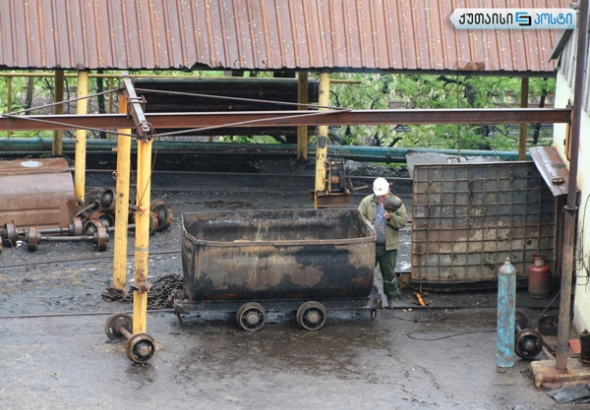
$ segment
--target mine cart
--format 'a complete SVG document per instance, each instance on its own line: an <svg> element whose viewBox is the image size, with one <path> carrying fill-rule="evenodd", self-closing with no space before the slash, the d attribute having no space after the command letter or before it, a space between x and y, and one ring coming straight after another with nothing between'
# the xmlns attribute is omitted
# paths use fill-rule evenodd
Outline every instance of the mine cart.
<svg viewBox="0 0 590 410"><path fill-rule="evenodd" d="M347 310L368 309L373 320L381 303L381 296L373 285L375 262L375 231L367 220L356 210L254 210L250 211L201 212L182 214L182 256L185 290L182 294L173 295L175 312L181 320L181 314L190 311L235 313L238 325L246 331L257 331L265 324L267 311L295 311L298 324L306 330L318 330L325 324L328 310L335 309Z"/></svg>

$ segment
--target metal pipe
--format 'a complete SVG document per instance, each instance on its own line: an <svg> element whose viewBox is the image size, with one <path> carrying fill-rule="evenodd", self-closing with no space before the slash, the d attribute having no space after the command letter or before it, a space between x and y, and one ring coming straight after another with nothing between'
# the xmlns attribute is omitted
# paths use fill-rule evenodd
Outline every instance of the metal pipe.
<svg viewBox="0 0 590 410"><path fill-rule="evenodd" d="M519 161L525 161L526 151L527 124L521 123L519 131ZM521 80L521 93L520 108L527 108L528 106L529 82L529 78L524 76Z"/></svg>
<svg viewBox="0 0 590 410"><path fill-rule="evenodd" d="M571 155L569 171L567 203L565 207L564 217L565 223L563 237L563 256L561 274L561 290L556 361L556 370L566 370L569 350L568 342L570 329L571 311L571 292L574 250L576 210L578 162L579 152L579 142L581 130L581 123L583 112L585 74L588 28L588 0L580 0L579 19L577 30L578 34L575 75L574 104L573 111L571 145Z"/></svg>
<svg viewBox="0 0 590 410"><path fill-rule="evenodd" d="M323 125L318 127L318 131L316 153L315 182L314 197L314 206L316 210L318 208L317 193L325 190L326 186L325 182L326 178L326 170L325 163L327 159L328 145L328 125ZM319 100L318 104L321 106L329 106L329 101L330 73L320 73ZM319 109L323 111L327 109Z"/></svg>
<svg viewBox="0 0 590 410"><path fill-rule="evenodd" d="M206 143L186 141L163 141L159 140L158 145L158 152L173 152L177 151L187 153L212 152L219 151L228 154L237 153L264 152L290 155L296 155L297 144L246 144L224 143ZM457 156L459 151L452 149L411 148L356 146L348 146L328 145L331 153L345 156L351 159L366 160L380 162L405 162L405 157L408 151L445 154L451 156ZM20 155L28 153L52 151L52 138L18 138L4 139L0 138L0 155L9 155L15 151ZM499 151L469 150L461 149L461 156L497 157L509 161L518 161L518 151ZM90 139L87 142L87 151L114 151L117 147L117 141ZM73 151L75 147L75 139L65 139L63 143L64 151ZM315 153L316 145L307 145L308 152ZM132 151L137 151L137 143L132 141ZM527 153L526 159L531 160L530 154Z"/></svg>
<svg viewBox="0 0 590 410"><path fill-rule="evenodd" d="M75 196L83 201L85 194L85 180L87 133L86 129L77 129L76 132L75 168L74 182ZM77 101L76 112L79 115L87 114L88 101L84 98L88 95L88 71L78 71L77 97L82 99Z"/></svg>

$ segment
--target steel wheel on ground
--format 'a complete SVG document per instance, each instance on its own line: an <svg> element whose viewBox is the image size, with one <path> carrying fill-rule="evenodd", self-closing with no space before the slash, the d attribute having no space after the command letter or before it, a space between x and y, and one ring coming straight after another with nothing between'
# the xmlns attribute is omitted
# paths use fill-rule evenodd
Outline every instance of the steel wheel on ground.
<svg viewBox="0 0 590 410"><path fill-rule="evenodd" d="M110 316L107 320L105 324L105 333L110 340L115 341L126 340L125 336L121 333L120 333L119 329L121 326L126 329L130 331L133 327L133 321L132 317L128 314L122 313L118 313Z"/></svg>
<svg viewBox="0 0 590 410"><path fill-rule="evenodd" d="M241 328L247 331L256 331L263 327L265 323L266 318L266 314L264 308L259 303L253 302L248 302L241 306L238 311L236 317L237 322Z"/></svg>
<svg viewBox="0 0 590 410"><path fill-rule="evenodd" d="M143 364L149 362L153 358L155 351L155 343L152 337L144 333L140 333L133 336L128 342L126 349L126 354L129 359L134 362L139 364Z"/></svg>
<svg viewBox="0 0 590 410"><path fill-rule="evenodd" d="M305 303L299 307L296 317L297 319L297 323L303 328L310 331L320 330L324 325L327 319L327 312L325 308L321 303L313 301Z"/></svg>

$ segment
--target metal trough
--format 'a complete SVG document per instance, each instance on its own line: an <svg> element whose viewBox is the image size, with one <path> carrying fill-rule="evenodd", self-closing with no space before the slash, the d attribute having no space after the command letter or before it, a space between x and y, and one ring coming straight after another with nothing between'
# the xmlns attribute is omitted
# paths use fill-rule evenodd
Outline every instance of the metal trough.
<svg viewBox="0 0 590 410"><path fill-rule="evenodd" d="M182 253L184 278L188 303L176 302L177 313L188 305L200 310L239 312L243 305L255 301L265 312L273 310L298 310L306 302L314 301L326 309L374 308L381 297L373 290L375 243L375 232L366 219L355 210L256 210L236 212L208 212L186 213L182 215Z"/></svg>

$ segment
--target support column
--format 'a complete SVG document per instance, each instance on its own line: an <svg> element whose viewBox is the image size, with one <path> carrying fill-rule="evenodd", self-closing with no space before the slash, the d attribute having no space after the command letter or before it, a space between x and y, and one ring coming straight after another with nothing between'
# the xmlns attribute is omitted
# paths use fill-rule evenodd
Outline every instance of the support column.
<svg viewBox="0 0 590 410"><path fill-rule="evenodd" d="M567 202L565 206L561 279L560 308L559 312L556 357L556 370L566 370L569 353L569 345L568 341L570 334L572 279L573 273L576 268L574 262L576 229L575 229L577 206L577 186L580 138L582 134L582 125L585 76L587 57L587 40L589 12L589 0L579 0L579 17L578 26L576 30L578 35L575 72L573 118L572 116L571 155L569 170Z"/></svg>
<svg viewBox="0 0 590 410"><path fill-rule="evenodd" d="M528 124L520 124L519 139L519 150L518 161L526 161L526 150L527 128ZM526 77L521 79L521 91L520 108L528 108L529 83L529 79L530 78Z"/></svg>
<svg viewBox="0 0 590 410"><path fill-rule="evenodd" d="M147 320L147 299L150 286L148 279L149 235L150 218L151 168L152 145L153 129L147 121L142 105L144 99L137 96L131 78L127 73L123 71L121 79L125 88L124 93L127 99L128 111L133 119L137 135L137 145L138 149L137 164L136 208L135 221L136 225L135 240L135 252L134 283L130 288L134 291L133 318L133 334L145 333Z"/></svg>
<svg viewBox="0 0 590 410"><path fill-rule="evenodd" d="M130 164L131 148L132 142L131 137L118 135L117 161L116 194L115 225L114 240L113 287L116 291L121 291L123 295L126 293L126 275L128 240L129 193L130 187ZM119 113L123 114L127 114L127 101L122 93L119 96ZM131 129L119 129L121 133L131 134ZM109 104L109 109L113 108Z"/></svg>
<svg viewBox="0 0 590 410"><path fill-rule="evenodd" d="M137 209L136 213L135 254L134 293L133 318L133 334L146 333L147 311L147 298L149 289L148 278L149 236L151 177L151 166L152 140L145 142L138 138L137 188Z"/></svg>
<svg viewBox="0 0 590 410"><path fill-rule="evenodd" d="M54 79L54 102L62 102L64 99L64 71L60 69L55 70ZM54 130L53 134L52 155L55 157L62 156L63 152L63 130ZM54 114L59 115L63 114L64 110L63 108L63 104L59 104L54 106Z"/></svg>
<svg viewBox="0 0 590 410"><path fill-rule="evenodd" d="M308 142L309 144L308 127L306 126L297 126L297 160L306 160L308 156L307 148ZM298 72L298 104L308 104L308 72ZM297 109L302 110L307 110L307 108L301 106Z"/></svg>
<svg viewBox="0 0 590 410"><path fill-rule="evenodd" d="M12 112L12 77L8 75L7 80L7 111L8 113ZM7 138L11 138L11 131L7 131Z"/></svg>
<svg viewBox="0 0 590 410"><path fill-rule="evenodd" d="M85 178L86 156L86 146L87 130L76 130L75 170L74 180L75 196L83 201L85 194ZM79 115L87 114L87 109L88 103L86 97L88 94L88 71L79 71L78 74L77 97L82 99L77 101L76 114Z"/></svg>
<svg viewBox="0 0 590 410"><path fill-rule="evenodd" d="M114 93L109 93L108 96L108 114L112 114L113 112L113 105ZM114 78L110 77L112 78L109 78L109 91L114 89ZM112 139L112 135L111 133L107 133L107 138L108 140ZM122 95L120 95L120 100L118 101L121 101ZM121 108L119 108L119 113L121 113ZM125 113L126 111L126 106L125 107ZM125 103L126 104L126 100Z"/></svg>
<svg viewBox="0 0 590 410"><path fill-rule="evenodd" d="M316 151L316 164L315 183L314 208L318 209L317 193L322 192L326 190L326 170L325 163L327 159L328 139L328 126L319 126L318 131ZM330 77L330 73L320 73L319 98L319 105L324 107L329 105L329 97ZM327 110L327 108L320 108L320 110Z"/></svg>

